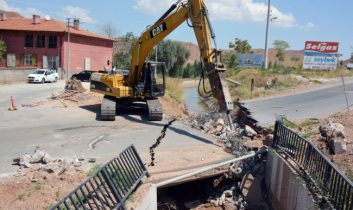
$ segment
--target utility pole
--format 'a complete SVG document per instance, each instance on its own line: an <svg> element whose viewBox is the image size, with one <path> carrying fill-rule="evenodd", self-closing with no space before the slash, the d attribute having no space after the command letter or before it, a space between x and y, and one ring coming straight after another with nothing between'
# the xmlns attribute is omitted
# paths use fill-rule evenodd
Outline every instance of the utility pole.
<svg viewBox="0 0 353 210"><path fill-rule="evenodd" d="M68 35L67 39L68 45L67 60L67 64L66 75L67 73L66 78L68 80L69 80L70 64L70 60L71 56L70 55L70 20L73 18L67 18Z"/></svg>
<svg viewBox="0 0 353 210"><path fill-rule="evenodd" d="M264 69L267 70L268 68L268 40L269 24L270 20L271 4L271 0L268 0L268 8L266 24L266 28L265 43L264 61Z"/></svg>
<svg viewBox="0 0 353 210"><path fill-rule="evenodd" d="M77 21L80 19L76 18L67 18L67 22L68 34L67 40L68 44L67 53L67 64L66 75L68 81L69 79L70 70L71 64L70 66L71 62L71 51L70 46L71 48L70 43L70 23L72 23L71 20L74 20L73 24L74 22L75 24L75 20Z"/></svg>

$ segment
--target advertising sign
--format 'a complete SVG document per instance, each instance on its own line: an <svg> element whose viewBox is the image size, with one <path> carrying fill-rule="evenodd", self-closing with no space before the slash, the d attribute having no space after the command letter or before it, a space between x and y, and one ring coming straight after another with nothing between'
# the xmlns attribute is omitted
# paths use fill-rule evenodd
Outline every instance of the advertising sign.
<svg viewBox="0 0 353 210"><path fill-rule="evenodd" d="M263 55L249 54L237 54L237 62L239 67L246 67L261 68L263 65L264 61L264 57Z"/></svg>
<svg viewBox="0 0 353 210"><path fill-rule="evenodd" d="M328 57L320 56L304 56L304 59L303 68L306 69L331 70L335 70L337 66L337 57L333 56L326 56Z"/></svg>
<svg viewBox="0 0 353 210"><path fill-rule="evenodd" d="M334 54L338 53L339 45L339 43L337 42L326 42L310 41L306 41L305 43L305 47L304 51L307 52L311 52L328 53L334 53Z"/></svg>
<svg viewBox="0 0 353 210"><path fill-rule="evenodd" d="M335 70L337 66L337 55L339 48L339 43L337 42L330 42L310 41L306 41L305 44L304 52L303 67L305 69L316 69Z"/></svg>

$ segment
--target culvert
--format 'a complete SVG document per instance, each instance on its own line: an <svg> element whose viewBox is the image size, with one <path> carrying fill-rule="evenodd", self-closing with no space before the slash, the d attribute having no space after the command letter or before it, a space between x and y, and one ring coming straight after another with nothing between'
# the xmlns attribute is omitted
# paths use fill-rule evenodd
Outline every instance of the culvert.
<svg viewBox="0 0 353 210"><path fill-rule="evenodd" d="M257 167L263 164L262 161L267 152L267 148L257 152L251 152L250 154L237 158L225 161L217 164L213 164L196 170L187 174L169 179L153 185L153 187L146 194L145 198L138 209L147 209L151 210L158 209L205 209L207 210L212 209L216 210L221 209L264 209L264 210L268 208L260 206L256 208L243 208L247 205L242 194L243 189L251 191L251 187L241 180L248 180L250 174L257 173L261 167ZM229 176L223 174L209 175L210 173L204 177L203 174L211 170L220 168L241 161L244 168L243 173L239 174L241 176L239 177L233 175L237 173L234 167L228 174L234 174ZM257 191L258 195L254 196L262 199L260 187L262 181L257 181L253 178L251 182L256 181L258 188L252 191ZM213 185L216 183L220 183L217 185Z"/></svg>
<svg viewBox="0 0 353 210"><path fill-rule="evenodd" d="M238 183L230 179L226 179L221 182L218 186L214 187L214 181L222 178L223 174L214 176L182 183L182 184L175 185L166 187L162 187L157 189L157 210L169 210L176 209L174 210L199 209L210 209L214 210L226 208L229 209L235 209L235 201L244 201L240 192L238 189ZM235 200L232 196L237 197ZM241 203L237 203L238 206Z"/></svg>

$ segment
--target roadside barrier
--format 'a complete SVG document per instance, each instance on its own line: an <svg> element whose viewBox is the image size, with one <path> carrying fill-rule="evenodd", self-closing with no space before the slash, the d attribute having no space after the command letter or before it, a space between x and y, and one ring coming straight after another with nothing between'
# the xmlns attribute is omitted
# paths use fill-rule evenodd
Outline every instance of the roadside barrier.
<svg viewBox="0 0 353 210"><path fill-rule="evenodd" d="M122 152L115 158L106 164L73 191L51 208L51 210L84 209L125 209L124 203L132 192L136 189L144 176L149 176L148 172L134 146L132 144Z"/></svg>
<svg viewBox="0 0 353 210"><path fill-rule="evenodd" d="M313 183L315 187L328 202L332 209L341 210L353 210L353 182L333 163L313 144L285 126L279 121L277 121L275 127L274 143L273 146L283 152L296 163L299 167L308 177L309 181Z"/></svg>

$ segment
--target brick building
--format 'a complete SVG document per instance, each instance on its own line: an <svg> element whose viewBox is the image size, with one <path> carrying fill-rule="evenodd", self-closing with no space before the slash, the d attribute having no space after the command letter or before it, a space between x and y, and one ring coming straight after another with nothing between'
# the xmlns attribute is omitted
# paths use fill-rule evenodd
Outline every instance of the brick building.
<svg viewBox="0 0 353 210"><path fill-rule="evenodd" d="M66 23L47 18L43 19L36 15L32 18L8 17L6 12L0 12L0 37L5 43L7 47L7 51L4 56L4 60L0 64L0 69L15 69L38 68L45 68L62 69L64 74L68 64L68 53L70 48L70 61L69 74L85 70L100 70L107 66L107 60L112 61L113 40L91 32L79 28L79 22L74 21L73 26L70 26L70 45L68 41L68 27Z"/></svg>

